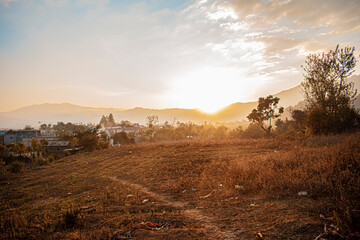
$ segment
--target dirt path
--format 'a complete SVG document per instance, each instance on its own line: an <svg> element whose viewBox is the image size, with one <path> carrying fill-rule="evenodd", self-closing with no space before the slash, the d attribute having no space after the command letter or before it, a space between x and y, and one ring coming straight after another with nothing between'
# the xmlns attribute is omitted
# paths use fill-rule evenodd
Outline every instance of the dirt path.
<svg viewBox="0 0 360 240"><path fill-rule="evenodd" d="M238 239L234 232L219 228L214 222L217 220L205 215L199 210L195 208L190 208L185 202L175 201L172 197L165 195L160 194L153 192L148 188L139 184L131 183L125 180L119 179L116 177L109 177L110 179L132 187L147 194L152 197L161 201L164 205L179 209L182 215L190 219L200 222L208 233L213 232L215 233L214 239Z"/></svg>

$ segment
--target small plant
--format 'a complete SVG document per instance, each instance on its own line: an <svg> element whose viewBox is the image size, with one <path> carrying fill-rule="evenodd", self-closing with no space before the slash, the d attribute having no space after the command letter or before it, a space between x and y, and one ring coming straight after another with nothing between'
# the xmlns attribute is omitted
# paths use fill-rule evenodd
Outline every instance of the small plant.
<svg viewBox="0 0 360 240"><path fill-rule="evenodd" d="M48 158L47 156L48 160L48 161L53 162L55 160L55 156L52 152L51 154L49 154Z"/></svg>
<svg viewBox="0 0 360 240"><path fill-rule="evenodd" d="M14 161L10 166L10 171L13 173L17 173L21 172L22 168L23 170L24 164L25 163L18 161Z"/></svg>
<svg viewBox="0 0 360 240"><path fill-rule="evenodd" d="M76 208L72 207L66 211L63 215L63 222L64 228L69 229L71 229L79 226L80 224L81 216L80 212L80 208Z"/></svg>

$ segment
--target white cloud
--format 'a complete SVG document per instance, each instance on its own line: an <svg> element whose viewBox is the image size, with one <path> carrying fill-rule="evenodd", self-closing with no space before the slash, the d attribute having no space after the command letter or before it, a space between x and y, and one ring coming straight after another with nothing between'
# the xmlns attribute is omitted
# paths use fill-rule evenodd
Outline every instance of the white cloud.
<svg viewBox="0 0 360 240"><path fill-rule="evenodd" d="M82 0L78 2L46 0L46 4L33 1L14 17L15 24L22 32L22 38L13 50L0 52L2 87L11 84L22 84L25 80L35 86L49 85L56 86L76 83L78 87L69 94L65 94L69 89L63 89L61 93L71 102L87 102L90 106L111 99L110 105L116 107L154 106L158 107L181 106L180 102L171 102L167 97L169 89L174 90L174 82L180 83L179 79L191 78L191 81L184 81L182 91L190 89L193 82L206 84L206 80L194 78L206 75L204 69L210 69L217 77L221 73L230 78L233 83L237 79L245 86L251 86L255 89L244 91L244 95L240 96L229 90L229 101L249 100L256 95L256 88L277 78L281 84L270 86L268 92L272 93L298 84L301 77L299 66L303 63L307 53L320 49L326 49L332 46L334 34L339 34L337 40L341 37L339 25L332 20L324 21L324 15L314 17L320 10L305 12L289 6L300 7L299 1L272 1L265 7L258 1L231 1L219 0L197 1L180 11L168 9L153 10L145 3L132 4L118 8L110 8L107 1ZM359 24L350 25L357 22L358 16L344 20L346 24L347 38L351 39ZM310 29L308 24L302 13L316 23L314 29ZM340 21L342 16L350 11L348 6L334 18ZM313 7L315 1L305 1L303 5ZM1 99L8 99L12 95L4 93ZM329 10L338 5L331 1L331 8L324 8ZM80 89L92 89L84 94ZM356 41L359 45L359 33ZM56 94L54 89L49 94ZM10 1L1 0L4 4ZM320 33L328 33L327 37ZM355 10L359 4L354 4ZM69 12L69 5L73 10Z"/></svg>

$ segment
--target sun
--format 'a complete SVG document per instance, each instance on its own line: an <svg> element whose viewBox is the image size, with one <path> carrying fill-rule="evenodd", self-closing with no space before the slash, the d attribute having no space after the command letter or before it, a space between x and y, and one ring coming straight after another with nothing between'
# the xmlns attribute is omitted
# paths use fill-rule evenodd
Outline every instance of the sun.
<svg viewBox="0 0 360 240"><path fill-rule="evenodd" d="M251 84L244 84L241 77L241 73L238 69L228 68L211 68L205 67L185 74L175 79L172 83L172 87L170 93L170 97L175 105L184 108L194 108L209 114L213 114L230 104L240 101L245 100L247 94L251 94L250 87Z"/></svg>

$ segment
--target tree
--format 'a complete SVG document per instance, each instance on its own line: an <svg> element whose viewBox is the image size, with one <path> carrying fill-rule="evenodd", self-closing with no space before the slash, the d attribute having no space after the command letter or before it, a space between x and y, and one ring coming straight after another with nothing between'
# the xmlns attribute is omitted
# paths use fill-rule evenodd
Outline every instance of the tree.
<svg viewBox="0 0 360 240"><path fill-rule="evenodd" d="M100 148L100 140L99 133L100 125L98 125L92 129L88 129L85 131L77 131L76 136L79 140L77 144L78 146L82 146L83 147L85 151L93 151Z"/></svg>
<svg viewBox="0 0 360 240"><path fill-rule="evenodd" d="M105 128L108 124L108 120L103 114L99 124L105 126Z"/></svg>
<svg viewBox="0 0 360 240"><path fill-rule="evenodd" d="M47 146L49 143L46 139L42 138L41 140L40 138L40 143L42 147Z"/></svg>
<svg viewBox="0 0 360 240"><path fill-rule="evenodd" d="M272 127L272 119L276 119L277 118L283 113L284 109L283 107L277 107L278 103L280 99L278 97L274 97L270 95L265 98L261 97L259 98L258 103L257 109L253 109L252 111L247 117L250 121L256 123L265 131L267 135L270 135ZM278 110L278 113L276 113L276 110ZM265 123L268 121L268 124Z"/></svg>
<svg viewBox="0 0 360 240"><path fill-rule="evenodd" d="M120 124L120 125L122 128L129 127L133 127L134 125L134 124L127 120L122 120Z"/></svg>
<svg viewBox="0 0 360 240"><path fill-rule="evenodd" d="M15 153L16 149L16 144L14 143L9 143L11 144L7 144L6 146L9 152Z"/></svg>
<svg viewBox="0 0 360 240"><path fill-rule="evenodd" d="M97 133L91 131L87 131L87 132L82 133L79 135L78 136L79 139L78 144L83 147L85 151L93 151L99 148L99 138L97 135Z"/></svg>
<svg viewBox="0 0 360 240"><path fill-rule="evenodd" d="M74 137L70 139L69 143L70 147L74 150L76 150L77 142L78 144L79 139L75 137Z"/></svg>
<svg viewBox="0 0 360 240"><path fill-rule="evenodd" d="M108 119L108 123L110 126L114 126L115 125L115 121L113 116L112 113L110 113Z"/></svg>
<svg viewBox="0 0 360 240"><path fill-rule="evenodd" d="M151 115L153 116L149 116L145 119L147 119L147 123L148 127L152 129L154 126L155 125L158 123L159 119L157 115Z"/></svg>
<svg viewBox="0 0 360 240"><path fill-rule="evenodd" d="M31 143L32 150L36 152L37 154L38 157L41 150L42 152L42 146L38 139L36 138L32 138Z"/></svg>
<svg viewBox="0 0 360 240"><path fill-rule="evenodd" d="M26 147L25 143L21 142L20 142L16 145L15 150L16 152L20 154L21 157L24 153L26 153L27 149L26 151Z"/></svg>
<svg viewBox="0 0 360 240"><path fill-rule="evenodd" d="M315 54L310 54L305 61L306 67L302 66L305 72L304 76L304 80L301 85L307 103L308 111L306 125L314 134L342 132L356 127L358 123L358 115L352 104L358 91L354 87L354 83L348 83L347 78L351 76L354 71L356 60L354 56L355 47L347 47L341 50L338 45L334 51L330 50L329 53Z"/></svg>
<svg viewBox="0 0 360 240"><path fill-rule="evenodd" d="M7 148L2 144L0 144L0 158L1 160L4 156L5 157L7 150Z"/></svg>

